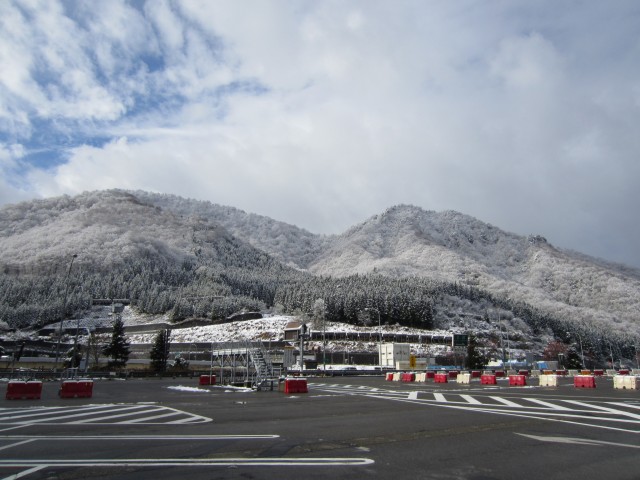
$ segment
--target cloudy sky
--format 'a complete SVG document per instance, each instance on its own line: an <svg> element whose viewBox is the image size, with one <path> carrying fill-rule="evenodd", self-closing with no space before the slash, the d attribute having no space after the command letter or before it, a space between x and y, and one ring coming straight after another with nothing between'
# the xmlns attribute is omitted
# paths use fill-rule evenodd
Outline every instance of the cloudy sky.
<svg viewBox="0 0 640 480"><path fill-rule="evenodd" d="M557 246L640 267L640 5L639 1L505 1L395 0L117 1L0 1L0 204L113 187L171 193L239 208L303 227L315 233L338 233L391 206L405 202L430 210L457 210L517 234L541 234Z"/></svg>

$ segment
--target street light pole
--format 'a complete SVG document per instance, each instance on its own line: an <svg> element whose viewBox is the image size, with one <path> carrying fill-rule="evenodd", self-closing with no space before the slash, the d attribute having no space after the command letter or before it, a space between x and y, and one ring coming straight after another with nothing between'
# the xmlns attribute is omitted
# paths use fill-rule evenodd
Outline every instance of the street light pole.
<svg viewBox="0 0 640 480"><path fill-rule="evenodd" d="M581 358L582 368L585 369L585 362L584 358L583 345L581 337L579 333L576 333L579 339L581 354Z"/></svg>
<svg viewBox="0 0 640 480"><path fill-rule="evenodd" d="M323 375L326 376L326 315L324 311L322 312L323 324L323 352L322 350L323 356Z"/></svg>
<svg viewBox="0 0 640 480"><path fill-rule="evenodd" d="M66 309L68 288L69 278L72 266L77 254L73 254L70 262L65 280L65 287L63 300L63 304L62 317L60 322L56 353L55 368L57 368L60 356L60 347L63 325L66 315Z"/></svg>

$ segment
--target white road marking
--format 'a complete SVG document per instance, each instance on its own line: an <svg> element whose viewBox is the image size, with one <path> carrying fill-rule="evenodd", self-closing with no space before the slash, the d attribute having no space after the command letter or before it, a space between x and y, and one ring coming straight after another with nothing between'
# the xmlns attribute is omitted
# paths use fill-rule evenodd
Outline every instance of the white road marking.
<svg viewBox="0 0 640 480"><path fill-rule="evenodd" d="M9 416L4 416L2 411L0 411L0 422L4 422L7 420L15 420L23 418L29 418L29 419L40 416L47 416L51 419L51 415L57 412L64 413L72 410L70 407L43 407L45 408L35 410L33 409L27 409L13 410L12 412L8 412ZM86 412L93 410L105 409L106 405L98 405L92 406L81 407L81 411ZM11 415L11 413L20 413L17 415ZM76 408L74 411L78 411Z"/></svg>
<svg viewBox="0 0 640 480"><path fill-rule="evenodd" d="M115 418L129 417L133 415L136 415L140 412L136 411L133 412L129 411L128 412L105 416L96 417L70 422L72 424L100 423L106 420L111 420ZM144 413L151 413L165 410L161 407L154 407L156 408L148 409L144 410ZM116 411L120 412L122 411L131 410L131 408L122 408L124 409L107 410L103 413L106 413ZM137 409L145 408L147 407L134 407ZM176 412L171 412L171 415L176 415Z"/></svg>
<svg viewBox="0 0 640 480"><path fill-rule="evenodd" d="M411 399L416 400L418 397L418 392L412 392L408 394L408 399Z"/></svg>
<svg viewBox="0 0 640 480"><path fill-rule="evenodd" d="M212 421L210 418L192 414L169 407L145 404L110 404L106 405L94 405L82 407L66 407L62 409L57 407L38 409L35 413L31 409L13 410L3 417L0 411L0 424L11 425L18 425L18 427L33 425L80 424L126 424L130 423L139 424L171 424L204 423ZM171 417L178 417L174 420L157 421ZM5 429L0 432L10 430Z"/></svg>
<svg viewBox="0 0 640 480"><path fill-rule="evenodd" d="M65 419L88 416L97 414L95 410L99 410L100 414L118 411L137 410L148 408L147 406L135 405L131 406L119 406L115 408L104 409L104 406L100 407L90 407L86 409L78 410L67 410L69 411L73 411L73 413L62 415L56 415L55 412L52 416L36 419L32 419L27 415L22 415L8 418L13 421L17 418L22 418L26 417L29 418L26 422L20 422L23 423L34 424L39 423L56 422Z"/></svg>
<svg viewBox="0 0 640 480"><path fill-rule="evenodd" d="M11 444L0 447L0 450L4 450L10 448L11 448L22 445L28 443L30 443L34 441L34 439L28 439L20 442Z"/></svg>
<svg viewBox="0 0 640 480"><path fill-rule="evenodd" d="M119 441L130 440L161 441L165 440L178 441L184 440L193 441L227 440L240 439L275 439L281 437L276 434L265 434L263 435L160 435L62 435L24 435L0 436L0 440L17 440L34 441L38 440L51 441L72 441L103 440L114 440Z"/></svg>
<svg viewBox="0 0 640 480"><path fill-rule="evenodd" d="M549 408L553 410L564 411L569 411L572 409L555 404L538 399L534 398L526 398L527 401L535 403Z"/></svg>
<svg viewBox="0 0 640 480"><path fill-rule="evenodd" d="M522 405L516 403L502 397L492 396L488 397L507 406L512 407L522 408Z"/></svg>
<svg viewBox="0 0 640 480"><path fill-rule="evenodd" d="M20 478L24 477L43 469L47 467L44 465L39 465L37 466L10 476L3 479L1 480L16 480Z"/></svg>
<svg viewBox="0 0 640 480"><path fill-rule="evenodd" d="M526 434L516 433L517 435L541 441L548 442L568 444L588 445L597 446L603 446L601 445L630 448L640 449L640 445L611 442L596 440L592 440L580 438L562 437L558 437L538 436Z"/></svg>
<svg viewBox="0 0 640 480"><path fill-rule="evenodd" d="M165 459L121 459L103 460L99 459L77 460L0 460L0 467L10 467L14 468L35 466L40 468L55 467L97 467L132 466L143 467L150 466L156 468L162 466L297 466L301 467L308 466L357 466L374 464L374 460L366 458L279 458L268 457L264 458L235 458L213 459L187 458Z"/></svg>
<svg viewBox="0 0 640 480"><path fill-rule="evenodd" d="M590 408L599 410L610 413L627 416L636 420L640 420L640 415L611 408L602 406L594 405L578 401L572 400L564 400L565 402L581 406L585 406Z"/></svg>
<svg viewBox="0 0 640 480"><path fill-rule="evenodd" d="M482 405L482 402L481 402L475 398L469 395L462 394L461 397L466 400L469 404Z"/></svg>
<svg viewBox="0 0 640 480"><path fill-rule="evenodd" d="M331 386L331 390L338 393L340 387L350 395L363 395L373 398L398 401L421 405L432 405L440 407L519 417L524 418L530 418L622 432L640 434L640 415L624 409L640 409L638 402L584 402L562 398L554 398L552 402L524 396L515 398L519 403L503 397L483 395L475 396L446 391L446 395L438 392L413 392L433 395L433 400L422 397L418 399L416 395L399 390L389 389L374 393L371 389L366 393L346 389L342 387ZM631 424L636 429L614 426L617 424ZM482 398L491 399L493 403L484 403ZM458 396L464 401L450 401ZM530 403L538 405L533 407ZM571 403L572 407L566 405Z"/></svg>

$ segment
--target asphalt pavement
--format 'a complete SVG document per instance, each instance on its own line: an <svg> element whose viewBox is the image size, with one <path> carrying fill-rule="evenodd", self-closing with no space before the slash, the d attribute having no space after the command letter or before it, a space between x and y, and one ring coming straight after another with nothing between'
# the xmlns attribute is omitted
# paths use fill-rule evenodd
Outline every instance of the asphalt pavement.
<svg viewBox="0 0 640 480"><path fill-rule="evenodd" d="M611 378L597 378L597 388L575 388L571 379L562 379L557 387L538 387L535 378L527 382L536 386L512 387L504 379L493 385L445 383L390 382L381 377L308 378L308 393L286 394L280 391L246 391L226 387L198 385L198 379L155 379L95 380L92 398L59 399L57 382L44 383L41 400L2 400L0 407L0 478L51 479L273 479L360 478L457 480L530 479L640 479L640 393L636 390L614 390Z"/></svg>

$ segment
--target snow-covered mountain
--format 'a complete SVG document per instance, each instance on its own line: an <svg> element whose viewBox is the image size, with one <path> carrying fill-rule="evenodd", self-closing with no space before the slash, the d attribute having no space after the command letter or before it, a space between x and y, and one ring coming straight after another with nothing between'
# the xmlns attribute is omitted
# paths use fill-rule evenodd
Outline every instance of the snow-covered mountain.
<svg viewBox="0 0 640 480"><path fill-rule="evenodd" d="M317 275L337 277L374 272L393 277L419 276L481 289L498 298L524 303L545 315L581 325L581 330L616 331L630 337L640 337L640 270L612 264L577 253L557 249L540 236L518 236L454 211L432 212L413 206L395 206L336 236L317 235L292 225L229 207L162 194L113 190L8 205L0 209L0 265L5 273L43 273L67 268L64 259L74 252L82 252L83 261L106 268L127 258L150 256L197 265L202 256L228 266L231 259L252 258L252 262L264 262L256 252L261 251L288 266ZM241 261L243 268L251 269L251 262Z"/></svg>
<svg viewBox="0 0 640 480"><path fill-rule="evenodd" d="M478 287L496 295L527 303L549 314L589 325L612 325L616 329L638 332L640 325L640 270L612 264L574 252L556 249L540 235L520 236L506 232L469 216L453 211L438 212L426 211L414 206L397 206L373 217L333 239L309 268L315 274L340 276L374 271L391 276L418 275Z"/></svg>
<svg viewBox="0 0 640 480"><path fill-rule="evenodd" d="M611 325L617 330L640 331L640 270L607 262L575 252L557 249L539 235L521 236L510 233L466 215L453 211L435 212L408 205L394 206L337 236L314 235L297 227L236 209L164 195L135 193L148 202L184 214L194 211L223 225L227 230L286 263L319 275L338 276L375 272L396 277L414 275L479 287L496 295L528 303L549 314L577 322Z"/></svg>

